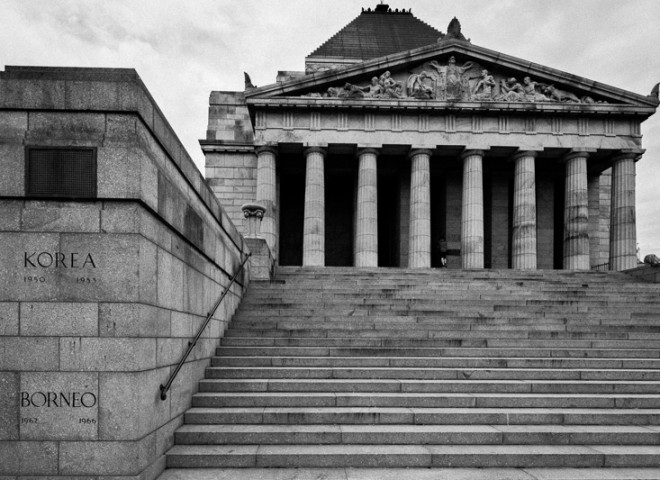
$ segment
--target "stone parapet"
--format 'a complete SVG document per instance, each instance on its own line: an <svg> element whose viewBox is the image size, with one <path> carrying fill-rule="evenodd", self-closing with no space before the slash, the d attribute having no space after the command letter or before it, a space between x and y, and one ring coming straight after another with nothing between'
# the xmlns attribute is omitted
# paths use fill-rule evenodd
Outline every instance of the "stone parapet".
<svg viewBox="0 0 660 480"><path fill-rule="evenodd" d="M623 271L627 274L637 279L652 283L660 283L660 268L646 264L641 265L637 265L630 269Z"/></svg>

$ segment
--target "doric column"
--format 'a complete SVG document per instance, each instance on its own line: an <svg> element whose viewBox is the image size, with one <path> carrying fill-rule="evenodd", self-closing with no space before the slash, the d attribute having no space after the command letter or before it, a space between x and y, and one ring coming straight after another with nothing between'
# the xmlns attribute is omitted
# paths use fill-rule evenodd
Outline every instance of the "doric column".
<svg viewBox="0 0 660 480"><path fill-rule="evenodd" d="M306 158L305 200L304 207L303 246L303 266L325 266L325 200L324 177L324 165L325 149L317 147L310 147L305 149L304 154Z"/></svg>
<svg viewBox="0 0 660 480"><path fill-rule="evenodd" d="M431 220L430 197L430 162L431 150L421 149L413 149L409 155L411 162L410 213L409 248L409 268L431 268Z"/></svg>
<svg viewBox="0 0 660 480"><path fill-rule="evenodd" d="M590 153L583 151L576 151L568 154L564 159L566 166L564 222L563 268L569 270L588 270L590 266L588 220L588 193L587 170L587 159Z"/></svg>
<svg viewBox="0 0 660 480"><path fill-rule="evenodd" d="M636 267L637 262L636 247L635 181L635 161L639 153L626 153L614 158L612 166L612 197L610 223L610 242L609 255L610 269L619 271Z"/></svg>
<svg viewBox="0 0 660 480"><path fill-rule="evenodd" d="M276 256L277 248L277 229L276 220L277 216L276 161L277 149L269 146L264 146L256 148L257 158L257 177L256 202L264 207L265 211L261 224L261 235L266 241L273 255Z"/></svg>
<svg viewBox="0 0 660 480"><path fill-rule="evenodd" d="M478 269L484 267L484 232L483 187L483 157L485 153L483 150L467 150L460 156L463 160L462 214L461 229L461 247L462 267L466 269Z"/></svg>
<svg viewBox="0 0 660 480"><path fill-rule="evenodd" d="M515 168L513 204L512 259L512 265L513 269L532 270L537 268L537 245L536 222L536 195L535 172L535 163L536 151L521 151L514 155Z"/></svg>
<svg viewBox="0 0 660 480"><path fill-rule="evenodd" d="M378 210L377 195L377 160L378 150L369 148L358 149L357 155L359 163L358 172L357 203L357 211L355 241L355 249L354 266L359 267L378 267L378 221L377 214Z"/></svg>

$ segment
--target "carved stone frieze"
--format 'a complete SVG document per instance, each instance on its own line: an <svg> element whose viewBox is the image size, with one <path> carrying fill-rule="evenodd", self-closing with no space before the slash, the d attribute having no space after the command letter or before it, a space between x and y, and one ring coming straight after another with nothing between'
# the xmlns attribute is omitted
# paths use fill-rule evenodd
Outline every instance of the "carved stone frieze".
<svg viewBox="0 0 660 480"><path fill-rule="evenodd" d="M398 72L394 74L387 70L377 76L373 76L369 84L355 84L347 82L339 86L333 86L322 92L310 92L303 96L348 99L407 99L480 102L519 102L578 103L586 104L607 102L594 100L591 96L581 96L553 85L536 81L528 76L524 76L521 84L515 77L495 71L491 71L472 61L467 61L459 65L454 56L450 56L444 64L437 60L429 61L407 72Z"/></svg>

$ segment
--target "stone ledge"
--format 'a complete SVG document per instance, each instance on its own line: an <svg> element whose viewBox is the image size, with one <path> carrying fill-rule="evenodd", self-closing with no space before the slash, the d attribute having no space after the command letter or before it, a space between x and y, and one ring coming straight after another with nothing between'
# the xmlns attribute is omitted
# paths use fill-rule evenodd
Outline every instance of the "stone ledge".
<svg viewBox="0 0 660 480"><path fill-rule="evenodd" d="M654 267L647 264L643 264L623 272L637 279L652 283L660 283L660 267Z"/></svg>
<svg viewBox="0 0 660 480"><path fill-rule="evenodd" d="M364 99L360 100L335 98L295 97L282 96L273 98L247 98L247 105L251 107L271 108L276 107L289 107L309 109L310 107L338 109L343 108L378 110L404 110L444 112L487 111L557 113L575 114L576 112L594 114L609 114L616 113L649 116L655 112L655 107L637 106L614 104L531 103L489 102L454 102L434 100L401 99L397 100L377 99Z"/></svg>

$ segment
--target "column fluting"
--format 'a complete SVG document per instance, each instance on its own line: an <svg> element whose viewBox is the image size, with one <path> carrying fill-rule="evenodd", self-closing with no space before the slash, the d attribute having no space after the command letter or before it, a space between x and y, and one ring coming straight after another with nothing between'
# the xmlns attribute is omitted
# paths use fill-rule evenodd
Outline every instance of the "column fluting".
<svg viewBox="0 0 660 480"><path fill-rule="evenodd" d="M614 158L612 166L612 197L610 221L610 245L609 252L610 269L619 271L633 268L637 265L636 242L635 180L635 160L639 154L624 154Z"/></svg>
<svg viewBox="0 0 660 480"><path fill-rule="evenodd" d="M588 197L587 164L588 152L574 152L568 154L564 159L566 166L564 216L563 268L569 270L588 270L590 266L588 220Z"/></svg>
<svg viewBox="0 0 660 480"><path fill-rule="evenodd" d="M483 182L483 162L484 150L467 150L462 154L463 166L462 209L461 232L461 246L462 268L467 269L480 269L484 267L484 227Z"/></svg>
<svg viewBox="0 0 660 480"><path fill-rule="evenodd" d="M410 209L409 252L409 268L431 268L431 217L430 194L430 161L431 151L424 149L415 149L410 152L411 166Z"/></svg>
<svg viewBox="0 0 660 480"><path fill-rule="evenodd" d="M277 149L273 147L265 146L256 149L257 157L257 173L256 202L266 208L261 224L261 235L266 241L271 250L273 256L276 256L277 248L277 227L276 223L277 213L276 164Z"/></svg>
<svg viewBox="0 0 660 480"><path fill-rule="evenodd" d="M514 181L513 208L512 243L512 269L533 270L537 268L536 196L535 171L535 163L536 151L523 151L514 155L515 168Z"/></svg>
<svg viewBox="0 0 660 480"><path fill-rule="evenodd" d="M358 180L357 193L355 247L354 266L359 267L378 267L378 206L377 199L378 195L377 186L377 159L378 151L374 149L360 149L357 153L359 163L358 170Z"/></svg>
<svg viewBox="0 0 660 480"><path fill-rule="evenodd" d="M304 153L306 157L305 195L304 206L303 245L303 266L325 266L325 200L324 165L325 149L317 147L305 148Z"/></svg>

